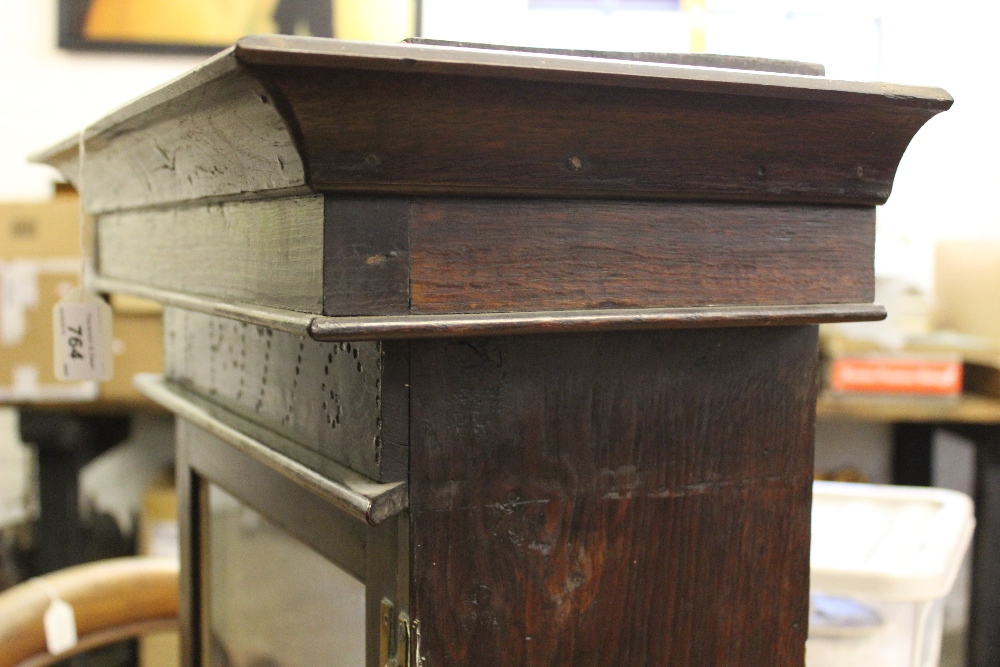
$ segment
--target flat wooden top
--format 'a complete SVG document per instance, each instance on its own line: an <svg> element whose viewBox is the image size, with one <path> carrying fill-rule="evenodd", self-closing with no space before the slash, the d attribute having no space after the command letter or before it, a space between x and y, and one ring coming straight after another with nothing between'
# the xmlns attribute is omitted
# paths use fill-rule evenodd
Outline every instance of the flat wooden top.
<svg viewBox="0 0 1000 667"><path fill-rule="evenodd" d="M468 42L442 40L414 37L403 41L411 44L520 52L617 60L647 62L694 66L817 76L825 76L825 69L823 65L815 63L754 57L700 53L634 52L546 48L526 46L513 46Z"/></svg>
<svg viewBox="0 0 1000 667"><path fill-rule="evenodd" d="M233 48L236 59L245 64L256 65L338 68L431 73L540 81L616 85L624 87L665 88L690 91L723 92L728 89L735 93L786 97L794 99L831 99L851 95L870 102L942 110L951 107L954 98L940 88L899 85L876 82L850 82L812 76L709 67L520 51L403 43L393 44L357 42L276 35L254 35L239 40Z"/></svg>
<svg viewBox="0 0 1000 667"><path fill-rule="evenodd" d="M964 395L954 402L938 401L933 399L853 396L845 397L822 392L817 403L817 417L826 420L845 420L887 423L909 422L924 423L957 423L1000 424L1000 400L972 394Z"/></svg>
<svg viewBox="0 0 1000 667"><path fill-rule="evenodd" d="M942 111L950 108L954 100L950 94L938 87L847 81L823 78L812 72L807 75L641 61L488 48L483 49L432 44L355 42L346 40L278 35L250 35L190 71L119 108L86 129L86 137L96 135L154 107L243 65L324 68L442 74L538 81L593 84L738 94L794 99L844 101L848 97L859 103ZM76 135L34 156L35 161L46 162L59 153L74 149L80 139Z"/></svg>
<svg viewBox="0 0 1000 667"><path fill-rule="evenodd" d="M186 92L233 69L237 64L432 73L497 78L574 83L614 84L624 87L663 88L692 91L697 90L804 99L833 99L847 95L868 103L915 107L945 111L954 103L954 98L941 88L876 82L843 81L807 75L629 60L490 48L475 48L426 44L361 42L285 35L249 35L192 70L125 105L91 126L88 131L97 133L178 94ZM71 146L77 138L72 136L62 145Z"/></svg>

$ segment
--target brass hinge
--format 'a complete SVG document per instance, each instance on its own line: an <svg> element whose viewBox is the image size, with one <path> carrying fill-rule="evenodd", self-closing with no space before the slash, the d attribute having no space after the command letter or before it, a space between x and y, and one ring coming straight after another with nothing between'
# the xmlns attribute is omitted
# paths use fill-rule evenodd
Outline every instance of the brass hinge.
<svg viewBox="0 0 1000 667"><path fill-rule="evenodd" d="M410 654L410 621L406 611L401 611L396 619L395 628L393 623L394 607L392 601L383 598L380 610L380 642L379 663L380 667L411 667Z"/></svg>

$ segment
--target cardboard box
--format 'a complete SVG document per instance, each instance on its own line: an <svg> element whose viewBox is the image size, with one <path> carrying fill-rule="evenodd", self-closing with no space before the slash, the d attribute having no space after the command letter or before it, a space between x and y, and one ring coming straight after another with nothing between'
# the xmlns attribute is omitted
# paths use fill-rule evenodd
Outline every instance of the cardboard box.
<svg viewBox="0 0 1000 667"><path fill-rule="evenodd" d="M163 337L162 310L159 304L135 299L123 299L115 295L111 299L114 315L113 329L114 374L111 380L100 385L99 403L138 407L151 407L150 403L133 387L132 378L139 373L163 373L163 354L162 343Z"/></svg>
<svg viewBox="0 0 1000 667"><path fill-rule="evenodd" d="M1000 341L1000 241L978 240L939 241L936 248L935 283L935 327Z"/></svg>
<svg viewBox="0 0 1000 667"><path fill-rule="evenodd" d="M112 306L117 306L114 327L115 374L112 380L100 386L91 382L60 382L55 379L53 368L52 308L67 291L78 284L81 267L80 250L79 203L75 196L64 194L45 204L0 204L0 404L47 403L83 405L99 408L154 407L131 386L132 375L139 372L162 372L162 324L157 305L115 299Z"/></svg>

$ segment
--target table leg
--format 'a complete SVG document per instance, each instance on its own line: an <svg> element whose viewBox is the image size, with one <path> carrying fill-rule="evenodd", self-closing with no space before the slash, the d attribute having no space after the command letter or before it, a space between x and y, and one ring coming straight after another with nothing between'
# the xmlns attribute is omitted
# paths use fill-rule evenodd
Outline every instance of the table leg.
<svg viewBox="0 0 1000 667"><path fill-rule="evenodd" d="M933 449L932 444L933 436L936 426L932 424L920 423L898 423L893 426L893 484L910 486L932 486Z"/></svg>
<svg viewBox="0 0 1000 667"><path fill-rule="evenodd" d="M129 417L82 415L61 411L31 409L20 412L20 436L22 440L37 447L39 468L40 514L36 526L35 574L42 574L83 562L83 534L81 529L78 502L79 486L78 479L81 468L96 456L122 441L129 433L130 421Z"/></svg>
<svg viewBox="0 0 1000 667"><path fill-rule="evenodd" d="M977 447L976 462L976 508L977 526L973 544L973 565L969 637L969 667L994 667L1000 664L1000 490L1000 430L996 427L979 427L968 435L974 435Z"/></svg>

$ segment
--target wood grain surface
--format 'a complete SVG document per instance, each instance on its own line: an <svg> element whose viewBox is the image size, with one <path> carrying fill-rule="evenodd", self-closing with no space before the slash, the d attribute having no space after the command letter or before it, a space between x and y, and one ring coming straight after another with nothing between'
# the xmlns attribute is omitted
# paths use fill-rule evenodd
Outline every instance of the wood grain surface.
<svg viewBox="0 0 1000 667"><path fill-rule="evenodd" d="M305 192L306 172L292 135L276 105L280 104L256 76L237 68L231 59L209 61L209 65L143 97L88 129L82 180L76 136L44 159L57 166L82 193L86 210L93 213L208 198L237 198L260 190Z"/></svg>
<svg viewBox="0 0 1000 667"><path fill-rule="evenodd" d="M417 314L718 306L802 305L865 303L873 299L874 215L873 207L559 200L360 198L329 195L240 202L104 214L99 219L99 264L103 278L233 302L335 316L413 315Z"/></svg>
<svg viewBox="0 0 1000 667"><path fill-rule="evenodd" d="M366 43L282 35L253 35L239 39L232 52L240 63L247 66L288 66L371 71L408 72L559 83L617 84L624 86L826 101L846 100L877 105L946 110L954 100L941 88L875 82L860 82L705 67L696 68L651 62L626 62L616 59L567 57L559 54L525 52L501 49L466 49L399 43Z"/></svg>
<svg viewBox="0 0 1000 667"><path fill-rule="evenodd" d="M807 626L808 556L816 359L815 326L411 342L411 422L412 608L423 632L421 656L431 665L648 665L689 667L744 665L801 667Z"/></svg>
<svg viewBox="0 0 1000 667"><path fill-rule="evenodd" d="M406 313L409 309L410 258L409 253L409 213L411 205L409 199L326 197L324 212L324 287L323 308L326 315L373 315Z"/></svg>
<svg viewBox="0 0 1000 667"><path fill-rule="evenodd" d="M965 393L955 401L929 399L918 396L853 395L839 395L827 391L820 394L817 404L817 415L820 419L890 423L1000 424L1000 400L991 397Z"/></svg>
<svg viewBox="0 0 1000 667"><path fill-rule="evenodd" d="M322 313L323 283L323 197L311 196L110 213L98 218L98 265L102 277L178 292L214 297L224 301L239 302L311 313Z"/></svg>
<svg viewBox="0 0 1000 667"><path fill-rule="evenodd" d="M309 334L314 340L327 341L407 340L442 338L463 338L487 336L677 329L700 329L718 327L788 326L831 322L880 321L886 318L885 307L869 304L845 304L847 305L715 307L651 309L616 309L507 313L350 317L315 317L309 327Z"/></svg>
<svg viewBox="0 0 1000 667"><path fill-rule="evenodd" d="M393 343L388 354L378 342L321 342L232 320L168 307L165 312L165 371L168 379L193 393L283 437L280 453L321 474L334 474L330 463L345 466L375 481L388 482L406 479L408 431L395 420L406 419L406 347ZM383 428L393 435L384 448ZM389 399L389 413L382 411L383 396Z"/></svg>
<svg viewBox="0 0 1000 667"><path fill-rule="evenodd" d="M717 305L791 305L871 302L874 296L874 207L783 206L649 202L525 200L416 199L410 211L411 313L531 311L612 308L686 307Z"/></svg>
<svg viewBox="0 0 1000 667"><path fill-rule="evenodd" d="M876 205L888 199L897 164L910 139L934 112L921 108L829 102L710 93L428 74L291 67L274 67L263 72L285 101L298 134L311 185L320 191L407 194L421 193L790 202Z"/></svg>
<svg viewBox="0 0 1000 667"><path fill-rule="evenodd" d="M881 204L888 197L898 161L914 133L933 115L950 107L953 99L939 88L834 81L826 78L595 58L407 44L375 44L260 35L243 40L202 67L117 110L85 131L85 206L92 213L202 199L239 198L251 193L313 190L359 194L469 194L865 204ZM58 167L79 186L77 138L72 138L35 157Z"/></svg>

